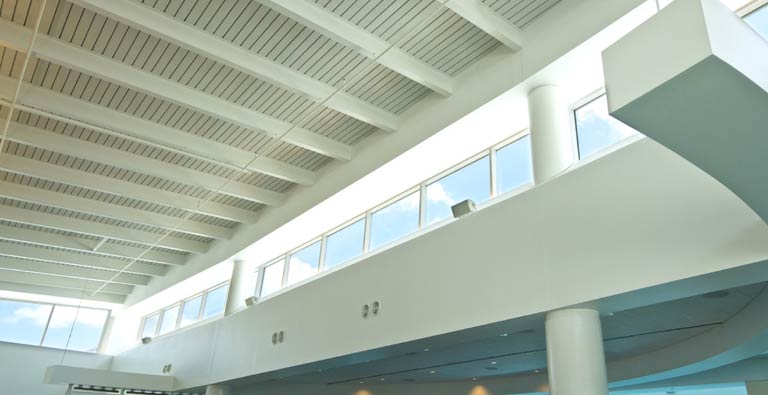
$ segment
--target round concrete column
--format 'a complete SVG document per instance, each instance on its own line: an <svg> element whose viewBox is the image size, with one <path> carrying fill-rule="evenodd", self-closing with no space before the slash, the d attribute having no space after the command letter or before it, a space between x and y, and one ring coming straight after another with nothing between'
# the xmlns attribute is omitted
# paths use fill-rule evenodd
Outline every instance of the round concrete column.
<svg viewBox="0 0 768 395"><path fill-rule="evenodd" d="M218 385L208 385L206 388L205 395L226 395L229 393L228 392L225 387Z"/></svg>
<svg viewBox="0 0 768 395"><path fill-rule="evenodd" d="M226 306L224 315L228 315L245 306L245 299L254 295L255 289L253 267L244 260L235 260L229 286Z"/></svg>
<svg viewBox="0 0 768 395"><path fill-rule="evenodd" d="M608 395L606 369L600 320L598 312L590 309L567 309L548 313L546 317L546 335L548 370L550 393L554 395Z"/></svg>
<svg viewBox="0 0 768 395"><path fill-rule="evenodd" d="M561 173L574 163L576 155L574 134L571 130L569 118L570 114L568 104L563 98L559 87L551 85L544 85L531 90L528 95L529 115L532 159L534 182L537 185L547 181Z"/></svg>

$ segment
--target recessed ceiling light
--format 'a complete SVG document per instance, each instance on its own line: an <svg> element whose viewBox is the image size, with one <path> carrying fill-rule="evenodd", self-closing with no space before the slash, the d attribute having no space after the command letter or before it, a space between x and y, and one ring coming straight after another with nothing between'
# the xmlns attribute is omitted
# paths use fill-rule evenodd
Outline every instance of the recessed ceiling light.
<svg viewBox="0 0 768 395"><path fill-rule="evenodd" d="M537 369L533 371L535 372L533 373L538 373L541 371Z"/></svg>
<svg viewBox="0 0 768 395"><path fill-rule="evenodd" d="M426 348L422 351L427 352L431 350L428 348Z"/></svg>
<svg viewBox="0 0 768 395"><path fill-rule="evenodd" d="M380 378L379 381L385 381L385 378Z"/></svg>
<svg viewBox="0 0 768 395"><path fill-rule="evenodd" d="M503 333L498 336L502 337L506 337L510 335L507 333Z"/></svg>
<svg viewBox="0 0 768 395"><path fill-rule="evenodd" d="M364 384L364 381L360 381L359 384Z"/></svg>
<svg viewBox="0 0 768 395"><path fill-rule="evenodd" d="M428 373L432 374L435 374L437 372L433 370Z"/></svg>
<svg viewBox="0 0 768 395"><path fill-rule="evenodd" d="M472 380L475 381L478 379L475 377L473 377Z"/></svg>
<svg viewBox="0 0 768 395"><path fill-rule="evenodd" d="M490 362L492 365L496 365L498 363L496 361L492 361Z"/></svg>

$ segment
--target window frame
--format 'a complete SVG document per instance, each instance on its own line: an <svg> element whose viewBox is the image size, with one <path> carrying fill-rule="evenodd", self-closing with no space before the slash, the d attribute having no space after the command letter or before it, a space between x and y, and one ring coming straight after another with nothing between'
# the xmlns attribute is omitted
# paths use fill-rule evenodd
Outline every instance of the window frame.
<svg viewBox="0 0 768 395"><path fill-rule="evenodd" d="M325 271L327 269L326 264L326 258L328 238L333 235L349 226L350 226L362 219L366 221L363 227L363 231L366 232L369 228L369 224L368 220L370 215L370 209L364 213L360 214L338 226L322 234L320 267L319 268L318 273ZM368 236L364 232L363 239L363 246L360 255L339 263L331 269L333 269L344 266L350 262L354 261L365 255L367 252L365 243Z"/></svg>
<svg viewBox="0 0 768 395"><path fill-rule="evenodd" d="M489 202L500 196L504 196L509 194L513 194L517 191L530 185L533 185L533 165L531 162L531 182L526 184L521 185L508 191L500 193L498 191L498 172L496 167L497 165L497 152L502 149L510 145L515 143L524 138L530 136L530 129L527 127L515 133L511 136L490 147L492 162L491 160L492 172L492 194ZM531 161L532 159L532 147L529 143L529 148L531 155Z"/></svg>
<svg viewBox="0 0 768 395"><path fill-rule="evenodd" d="M0 297L0 301L24 303L49 306L51 307L42 333L40 339L36 344L20 343L0 340L0 342L6 342L14 344L18 344L36 347L41 347L55 349L63 349L58 347L44 346L43 344L49 329L52 317L56 306L69 307L77 309L77 314L81 308L95 310L106 311L107 313L101 331L97 345L96 351L102 348L106 333L109 320L112 316L112 310L103 308L94 307L63 303L39 302L31 300L12 299L8 298ZM92 351L68 350L71 351L93 353ZM77 315L76 315L73 327L77 322Z"/></svg>

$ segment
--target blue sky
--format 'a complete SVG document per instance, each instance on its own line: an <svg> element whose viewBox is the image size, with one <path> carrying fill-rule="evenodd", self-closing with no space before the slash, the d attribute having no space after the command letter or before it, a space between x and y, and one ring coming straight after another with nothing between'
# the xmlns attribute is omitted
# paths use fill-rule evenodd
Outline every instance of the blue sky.
<svg viewBox="0 0 768 395"><path fill-rule="evenodd" d="M759 33L765 38L768 39L768 6L764 6L759 9L746 16L744 19L750 25Z"/></svg>

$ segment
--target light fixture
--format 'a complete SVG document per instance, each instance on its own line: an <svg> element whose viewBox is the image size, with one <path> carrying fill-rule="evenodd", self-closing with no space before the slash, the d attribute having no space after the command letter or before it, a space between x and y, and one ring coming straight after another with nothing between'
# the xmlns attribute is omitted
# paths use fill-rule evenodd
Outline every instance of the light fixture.
<svg viewBox="0 0 768 395"><path fill-rule="evenodd" d="M379 381L385 381L385 378L380 378Z"/></svg>
<svg viewBox="0 0 768 395"><path fill-rule="evenodd" d="M478 379L475 377L473 377L472 380L475 381Z"/></svg>
<svg viewBox="0 0 768 395"><path fill-rule="evenodd" d="M536 369L535 371L534 369L534 373L540 373L540 370Z"/></svg>
<svg viewBox="0 0 768 395"><path fill-rule="evenodd" d="M425 352L429 352L431 350L429 348L425 348L423 351Z"/></svg>
<svg viewBox="0 0 768 395"><path fill-rule="evenodd" d="M433 370L428 373L432 374L435 374L437 372Z"/></svg>
<svg viewBox="0 0 768 395"><path fill-rule="evenodd" d="M506 337L510 335L507 333L503 333L498 336L502 337Z"/></svg>
<svg viewBox="0 0 768 395"><path fill-rule="evenodd" d="M495 365L498 363L495 361L491 361L490 363L491 365Z"/></svg>

